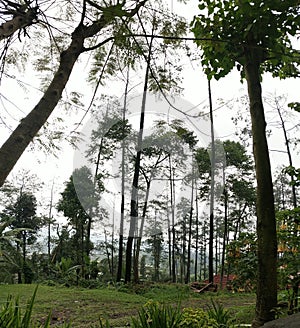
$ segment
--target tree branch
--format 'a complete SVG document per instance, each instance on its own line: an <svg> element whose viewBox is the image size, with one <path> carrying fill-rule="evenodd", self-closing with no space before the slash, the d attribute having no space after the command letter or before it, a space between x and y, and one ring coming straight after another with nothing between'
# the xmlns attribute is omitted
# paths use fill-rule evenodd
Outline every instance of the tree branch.
<svg viewBox="0 0 300 328"><path fill-rule="evenodd" d="M10 20L9 20L1 25L0 26L0 41L13 35L16 31L31 25L34 23L37 18L37 7L33 8L29 8L27 12L25 12L15 11L15 16Z"/></svg>

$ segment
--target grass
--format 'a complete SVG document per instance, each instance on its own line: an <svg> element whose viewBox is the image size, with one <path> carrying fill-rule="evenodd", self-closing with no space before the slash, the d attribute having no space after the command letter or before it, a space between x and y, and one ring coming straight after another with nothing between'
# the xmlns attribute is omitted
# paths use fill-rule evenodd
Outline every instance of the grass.
<svg viewBox="0 0 300 328"><path fill-rule="evenodd" d="M109 320L112 326L118 327L127 325L132 317L137 315L139 308L150 300L157 301L168 304L175 305L180 302L182 307L203 308L207 309L209 303L211 305L211 298L218 301L226 308L232 308L239 323L249 323L253 317L249 319L249 313L254 313L254 308L255 296L251 294L210 293L200 294L190 292L187 286L176 284L150 284L127 287L124 286L119 288L110 287L99 289L70 288L55 286L56 287L40 285L37 291L36 299L33 310L33 317L39 322L43 323L52 309L52 327L59 326L64 322L72 322L72 327L77 328L81 327L92 328L97 327L99 323L99 317ZM5 303L8 295L19 296L19 304L25 308L27 300L33 295L36 285L0 285L0 305Z"/></svg>

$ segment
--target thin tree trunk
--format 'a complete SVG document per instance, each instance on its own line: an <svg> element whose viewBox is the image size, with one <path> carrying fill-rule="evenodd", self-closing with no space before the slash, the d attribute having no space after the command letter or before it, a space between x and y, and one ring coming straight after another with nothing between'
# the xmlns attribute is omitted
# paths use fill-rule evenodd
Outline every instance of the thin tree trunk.
<svg viewBox="0 0 300 328"><path fill-rule="evenodd" d="M48 262L50 265L51 259L51 229L52 217L53 199L54 184L54 180L53 179L50 195L49 213L48 216L48 237L47 242L48 258Z"/></svg>
<svg viewBox="0 0 300 328"><path fill-rule="evenodd" d="M185 255L186 251L186 219L187 218L183 217L182 238L182 243L181 250L182 248L181 254L181 258L180 275L180 282L183 283L185 278L185 271L186 259Z"/></svg>
<svg viewBox="0 0 300 328"><path fill-rule="evenodd" d="M125 126L126 116L127 102L129 82L129 68L128 66L127 72L127 76L125 88L123 108L122 119L123 124L122 139L122 160L121 167L122 165L121 171L122 169L121 184L121 209L120 226L119 239L118 262L117 276L116 281L118 282L120 281L122 277L123 259L123 247L124 225L125 203Z"/></svg>
<svg viewBox="0 0 300 328"><path fill-rule="evenodd" d="M172 244L171 246L172 242L171 235L172 237L172 231L171 227L170 218L169 203L168 192L167 195L167 214L168 232L168 256L169 272L169 276L170 282L172 279Z"/></svg>
<svg viewBox="0 0 300 328"><path fill-rule="evenodd" d="M223 281L225 270L225 258L227 242L228 228L228 193L225 185L223 193L224 197L224 223L223 242L222 249L221 262L221 266L220 283L220 287L222 290L223 286Z"/></svg>
<svg viewBox="0 0 300 328"><path fill-rule="evenodd" d="M247 49L246 58L246 63L244 67L248 88L248 92L250 103L250 109L252 125L253 145L253 150L255 163L257 186L257 237L258 273L256 297L256 316L251 327L260 327L266 322L274 319L274 309L277 304L277 251L276 228L273 189L271 170L267 140L266 135L266 124L261 91L259 55L255 47L253 49Z"/></svg>
<svg viewBox="0 0 300 328"><path fill-rule="evenodd" d="M110 274L113 278L113 275L111 261L108 245L107 236L106 229L104 229L105 243L105 248L108 264L109 269L110 273Z"/></svg>
<svg viewBox="0 0 300 328"><path fill-rule="evenodd" d="M151 181L152 180L151 178L145 183L147 183L145 199L141 221L141 223L139 231L139 235L137 238L136 248L134 260L134 281L136 284L139 280L139 257L141 245L142 237L144 226L145 219L147 211L148 202L149 198Z"/></svg>
<svg viewBox="0 0 300 328"><path fill-rule="evenodd" d="M187 285L190 281L191 261L191 252L192 232L192 219L193 215L194 197L194 168L193 166L192 174L191 199L190 210L189 217L188 236L188 241L187 260L187 269L186 273L185 282Z"/></svg>
<svg viewBox="0 0 300 328"><path fill-rule="evenodd" d="M115 200L114 198L113 215L112 230L111 247L111 266L112 280L116 279L115 278L114 273L114 231L115 227L114 229L115 221Z"/></svg>
<svg viewBox="0 0 300 328"><path fill-rule="evenodd" d="M195 198L196 208L196 234L195 251L195 260L194 277L194 281L197 281L198 273L198 262L199 244L199 212L198 205L197 188L197 183L195 180L196 188L195 186L196 194Z"/></svg>
<svg viewBox="0 0 300 328"><path fill-rule="evenodd" d="M131 281L132 255L132 249L136 226L136 222L138 218L138 189L140 168L140 164L141 160L143 135L145 115L145 111L148 86L148 81L150 68L150 64L152 52L152 47L153 39L152 37L149 45L147 61L146 65L147 65L146 69L144 86L142 102L140 120L140 125L138 137L137 148L137 152L135 161L134 172L131 195L130 210L130 224L129 233L127 241L126 254L126 258L125 281L126 283Z"/></svg>
<svg viewBox="0 0 300 328"><path fill-rule="evenodd" d="M171 208L172 228L172 282L175 283L176 281L176 273L175 254L176 239L175 232L175 198L174 200L175 193L174 189L175 185L174 180L174 174L172 166L171 155L169 155L169 171L170 189L170 193L171 199L170 197L171 204Z"/></svg>
<svg viewBox="0 0 300 328"><path fill-rule="evenodd" d="M209 279L209 283L213 283L214 271L213 263L214 255L213 245L214 237L214 199L215 177L215 149L214 130L214 126L213 113L212 102L211 89L210 80L208 80L209 105L210 109L210 113L211 135L211 174L210 197L210 206L209 229L209 257L208 262Z"/></svg>
<svg viewBox="0 0 300 328"><path fill-rule="evenodd" d="M284 120L283 119L279 106L276 99L276 106L278 114L280 118L281 124L283 131L286 147L288 156L289 164L292 168L293 164L292 157L290 147L290 142L287 133ZM296 208L297 206L297 197L295 181L293 180L295 180L293 175L291 175L291 185L292 193L293 207Z"/></svg>

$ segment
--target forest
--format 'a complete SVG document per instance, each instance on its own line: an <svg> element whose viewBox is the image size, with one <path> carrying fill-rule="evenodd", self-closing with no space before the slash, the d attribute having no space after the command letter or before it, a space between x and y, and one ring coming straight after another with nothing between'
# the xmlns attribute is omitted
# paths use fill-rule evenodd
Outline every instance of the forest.
<svg viewBox="0 0 300 328"><path fill-rule="evenodd" d="M38 284L40 288L70 288L75 290L101 290L105 293L124 291L138 294L153 287L158 294L139 310L139 319L133 318L131 327L237 327L223 305L213 300L208 312L165 304L162 290L200 297L217 294L221 297L254 297L252 316L246 324L256 328L279 317L299 314L300 260L300 209L299 205L300 167L299 144L300 100L296 90L300 65L300 2L295 0L176 0L161 1L149 0L2 0L0 4L0 118L2 141L0 152L0 289L2 295L10 285L29 286ZM24 319L31 328L29 303L23 319L23 325L19 325L9 316L21 317L11 298L6 302L0 297L0 327L25 327ZM286 81L291 81L287 93L280 92ZM30 287L32 292L31 306L39 292ZM50 316L42 324L46 328L53 324ZM100 321L99 327L111 327L109 322ZM191 69L198 79L194 81L190 76ZM91 325L81 323L77 327L96 327Z"/></svg>

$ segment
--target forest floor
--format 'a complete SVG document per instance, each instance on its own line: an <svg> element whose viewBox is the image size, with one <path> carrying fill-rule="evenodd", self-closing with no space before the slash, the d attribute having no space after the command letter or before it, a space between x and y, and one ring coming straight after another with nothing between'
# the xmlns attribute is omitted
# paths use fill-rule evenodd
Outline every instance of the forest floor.
<svg viewBox="0 0 300 328"><path fill-rule="evenodd" d="M71 322L74 328L84 327L88 328L99 327L99 318L108 319L112 327L123 327L129 325L132 317L137 315L138 309L150 300L157 301L167 304L180 304L182 308L190 307L207 309L211 304L212 299L218 302L230 310L237 323L251 323L254 315L255 299L255 295L247 293L212 292L208 292L200 294L190 290L188 286L179 284L149 284L128 287L123 285L118 287L110 286L104 288L90 289L56 286L51 286L39 285L33 309L33 316L39 323L44 321L52 310L52 323L51 327L59 327L64 322ZM36 285L0 285L0 306L6 302L8 295L19 298L20 305L25 308L35 289Z"/></svg>

